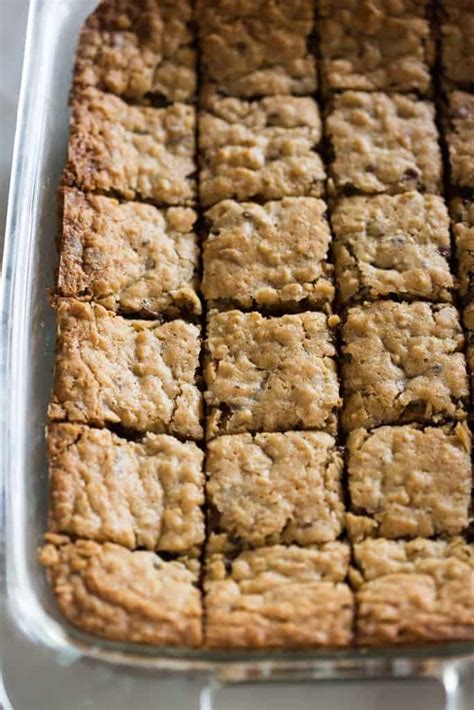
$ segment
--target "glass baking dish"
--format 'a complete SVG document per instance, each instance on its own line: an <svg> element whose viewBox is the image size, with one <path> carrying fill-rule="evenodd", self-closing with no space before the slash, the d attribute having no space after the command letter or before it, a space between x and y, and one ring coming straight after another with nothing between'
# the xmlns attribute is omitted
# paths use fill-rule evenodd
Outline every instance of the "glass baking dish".
<svg viewBox="0 0 474 710"><path fill-rule="evenodd" d="M31 0L12 174L4 258L2 306L2 388L4 395L2 411L2 448L4 479L4 523L3 550L6 562L6 596L11 620L32 642L51 649L67 662L81 657L107 663L193 674L202 678L201 708L211 708L214 691L223 683L246 681L308 680L432 677L443 681L448 709L468 707L466 679L473 668L473 648L471 644L454 643L428 647L361 649L330 652L213 652L179 649L173 650L107 642L84 634L68 625L58 613L35 554L46 525L48 481L44 439L45 414L50 393L54 345L54 315L48 304L47 291L53 287L56 261L57 209L57 188L65 159L67 140L67 101L77 34L82 21L95 4L95 0Z"/></svg>

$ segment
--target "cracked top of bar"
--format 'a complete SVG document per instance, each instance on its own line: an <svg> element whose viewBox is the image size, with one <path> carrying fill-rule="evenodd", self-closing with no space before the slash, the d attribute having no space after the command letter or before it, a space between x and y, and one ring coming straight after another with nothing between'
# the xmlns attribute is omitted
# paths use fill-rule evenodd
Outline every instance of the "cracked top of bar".
<svg viewBox="0 0 474 710"><path fill-rule="evenodd" d="M202 288L204 296L211 306L232 304L242 308L259 307L270 310L282 307L292 309L301 304L312 307L323 306L333 300L334 292L331 276L332 268L327 261L329 245L331 237L326 216L327 205L321 200L314 198L284 198L280 201L268 202L262 205L248 202L243 203L227 200L220 202L206 212L205 217L210 228L203 249L204 272Z"/></svg>
<svg viewBox="0 0 474 710"><path fill-rule="evenodd" d="M427 13L428 0L348 0L320 0L318 25L320 38L321 66L323 86L331 90L378 90L408 92L415 91L426 95L430 90L430 69L434 59L434 42L431 36Z"/></svg>
<svg viewBox="0 0 474 710"><path fill-rule="evenodd" d="M389 296L397 296L408 299L423 298L435 301L452 301L451 291L454 287L454 281L449 268L450 244L449 219L446 206L442 198L434 195L425 195L415 192L409 192L399 195L355 196L341 199L332 211L331 220L334 236L333 248L339 296L343 303L367 300L375 300Z"/></svg>
<svg viewBox="0 0 474 710"><path fill-rule="evenodd" d="M176 317L183 313L189 315L200 315L202 308L197 294L199 254L197 236L193 230L197 215L191 208L181 207L159 209L151 205L134 202L121 203L114 199L99 195L85 194L73 189L64 189L63 222L58 282L58 291L61 296L92 300L114 311L158 317Z"/></svg>
<svg viewBox="0 0 474 710"><path fill-rule="evenodd" d="M327 134L333 150L334 158L330 166L330 190L338 192L358 192L367 194L384 193L395 194L415 189L425 192L437 193L441 192L442 165L433 104L400 94L391 94L348 91L334 97L326 125Z"/></svg>
<svg viewBox="0 0 474 710"><path fill-rule="evenodd" d="M218 98L214 93L204 90L202 103L204 110L199 113L199 148L202 165L200 173L200 195L202 204L207 207L223 199L249 200L255 198L262 200L280 199L286 196L307 196L320 197L323 193L323 184L325 173L322 160L315 150L321 139L322 131L319 109L314 99L307 97L275 96L251 102L233 98Z"/></svg>
<svg viewBox="0 0 474 710"><path fill-rule="evenodd" d="M206 463L207 493L211 509L212 529L224 532L245 547L256 547L275 543L308 545L335 540L342 531L344 511L341 480L343 464L342 456L333 437L323 432L286 432L282 433L246 434L219 437L208 443Z"/></svg>
<svg viewBox="0 0 474 710"><path fill-rule="evenodd" d="M448 146L451 172L451 182L461 188L474 188L474 94L461 91L454 91L449 96L446 126L446 141Z"/></svg>
<svg viewBox="0 0 474 710"><path fill-rule="evenodd" d="M453 230L457 255L459 282L459 291L461 296L469 302L474 301L474 202L472 199L455 197L450 204L450 209L453 225Z"/></svg>
<svg viewBox="0 0 474 710"><path fill-rule="evenodd" d="M371 304L349 308L343 328L342 373L344 400L342 422L346 431L359 427L370 428L383 424L416 422L437 423L452 419L464 419L466 415L464 407L468 394L466 364L463 352L464 342L458 311L453 306L423 302L403 303L382 301Z"/></svg>
<svg viewBox="0 0 474 710"><path fill-rule="evenodd" d="M285 547L278 545L245 551L230 558L220 550L211 537L210 550L207 555L204 581L206 620L206 644L213 648L257 648L339 646L348 646L352 639L353 595L345 581L350 557L349 545L339 542L327 543L318 547L301 548L296 546Z"/></svg>
<svg viewBox="0 0 474 710"><path fill-rule="evenodd" d="M112 313L99 305L85 303L72 299L59 299L58 305L56 362L53 395L48 414L53 421L66 421L90 424L101 427L107 424L118 424L127 429L143 432L168 433L198 439L202 436L201 417L201 394L197 385L200 345L200 329L194 325L177 320L162 324L151 321L125 319Z"/></svg>
<svg viewBox="0 0 474 710"><path fill-rule="evenodd" d="M138 198L158 204L171 205L193 205L196 196L195 171L195 109L191 106L179 103L163 108L131 106L112 94L107 94L93 88L89 88L73 96L67 163L64 176L65 184L78 187L82 190L116 194L128 200Z"/></svg>
<svg viewBox="0 0 474 710"><path fill-rule="evenodd" d="M103 0L87 19L80 33L74 72L74 91L90 86L137 101L149 100L188 101L195 97L197 78L195 39L192 23L194 19L191 0Z"/></svg>
<svg viewBox="0 0 474 710"><path fill-rule="evenodd" d="M227 0L197 0L197 18L199 29L203 80L221 94L245 98L282 94L312 94L316 91L317 80L315 56L309 45L314 23L314 3L310 0L241 0L237 3Z"/></svg>
<svg viewBox="0 0 474 710"><path fill-rule="evenodd" d="M207 434L209 438L219 434L226 434L263 431L269 432L303 428L335 431L337 410L341 407L335 361L335 348L327 317L321 313L311 312L267 318L256 312L246 313L234 310L220 313L211 310L208 322L204 373L207 386L205 397L209 408Z"/></svg>
<svg viewBox="0 0 474 710"><path fill-rule="evenodd" d="M99 544L89 540L70 541L68 537L48 533L47 544L40 550L40 561L47 569L48 578L61 611L70 623L89 633L113 640L167 646L199 646L202 641L202 613L201 594L198 588L199 561L183 558L167 562L151 551L132 551L112 543Z"/></svg>
<svg viewBox="0 0 474 710"><path fill-rule="evenodd" d="M48 452L50 475L50 502L49 531L102 542L113 542L132 549L139 547L149 549L196 556L204 539L204 517L201 508L204 503L203 451L193 442L181 442L171 436L148 434L139 442L131 442L117 436L106 429L93 429L83 425L64 423L50 425L48 429Z"/></svg>
<svg viewBox="0 0 474 710"><path fill-rule="evenodd" d="M351 578L358 590L355 595L358 609L356 632L356 642L360 645L388 645L431 641L474 640L474 546L466 544L462 538L456 538L450 542L418 538L412 541L367 540L354 546L355 559L358 569Z"/></svg>
<svg viewBox="0 0 474 710"><path fill-rule="evenodd" d="M469 525L469 511L472 477L470 454L471 450L471 439L469 430L465 422L451 426L422 428L414 425L394 426L384 426L368 432L361 428L350 433L347 441L349 482L352 510L362 516L371 535L389 538L443 535L452 536L460 534Z"/></svg>

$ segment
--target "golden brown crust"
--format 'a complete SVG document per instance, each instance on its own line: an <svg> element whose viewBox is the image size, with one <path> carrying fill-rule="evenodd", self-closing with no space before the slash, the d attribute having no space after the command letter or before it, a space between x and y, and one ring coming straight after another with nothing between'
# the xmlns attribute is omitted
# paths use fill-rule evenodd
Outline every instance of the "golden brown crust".
<svg viewBox="0 0 474 710"><path fill-rule="evenodd" d="M468 303L474 302L474 201L471 199L465 199L457 197L451 200L450 207L454 237L455 241L459 280L459 291L462 298Z"/></svg>
<svg viewBox="0 0 474 710"><path fill-rule="evenodd" d="M90 86L138 101L154 98L164 98L170 101L190 101L196 92L196 51L194 47L195 33L192 28L193 12L191 0L103 0L96 9L87 19L80 33L74 72L74 91L81 90Z"/></svg>
<svg viewBox="0 0 474 710"><path fill-rule="evenodd" d="M402 0L395 3L391 0L319 0L319 27L322 79L325 87L332 90L342 90L349 89L370 91L377 90L407 92L415 91L426 95L430 90L430 68L434 59L434 46L427 17L428 0Z"/></svg>
<svg viewBox="0 0 474 710"><path fill-rule="evenodd" d="M454 640L474 640L474 548L459 538L451 542L426 540L419 538L410 542L380 540L367 540L354 546L355 559L359 570L352 576L356 587L357 621L356 642L360 645L379 645Z"/></svg>
<svg viewBox="0 0 474 710"><path fill-rule="evenodd" d="M347 440L349 485L352 510L373 519L376 528L370 532L388 538L442 535L452 536L460 534L469 524L469 510L472 479L471 456L471 438L468 426L464 423L449 427L436 428L428 427L423 429L412 426L384 426L369 432L360 428L351 432Z"/></svg>
<svg viewBox="0 0 474 710"><path fill-rule="evenodd" d="M202 291L210 307L232 305L245 309L259 307L269 311L282 308L291 310L300 306L321 307L333 300L334 290L331 278L331 268L327 261L329 245L331 237L326 217L326 205L321 199L302 198L285 198L277 202L268 202L262 205L248 202L240 203L229 200L222 201L206 212L205 217L209 225L209 232L203 250L203 263L204 267Z"/></svg>
<svg viewBox="0 0 474 710"><path fill-rule="evenodd" d="M420 422L433 423L466 418L464 406L468 393L465 358L463 354L464 340L458 314L454 306L422 302L404 303L382 301L371 304L350 308L343 327L342 372L344 399L342 422L346 432L359 427L370 428L383 424Z"/></svg>
<svg viewBox="0 0 474 710"><path fill-rule="evenodd" d="M321 122L317 103L310 97L274 96L251 102L233 98L218 98L211 92L202 91L202 103L204 108L199 115L199 147L201 164L200 177L200 199L205 207L224 199L247 200L257 198L266 201L291 196L305 196L320 197L323 192L324 169L321 157L313 150L321 138Z"/></svg>
<svg viewBox="0 0 474 710"><path fill-rule="evenodd" d="M197 292L198 285L197 272L199 261L197 237L192 228L198 215L190 208L176 207L160 210L150 205L134 202L120 203L114 199L99 195L86 194L74 189L64 189L63 222L58 281L58 291L61 296L94 301L115 312L154 316L178 317L182 313L189 315L200 315L202 308Z"/></svg>
<svg viewBox="0 0 474 710"><path fill-rule="evenodd" d="M40 550L40 561L46 566L49 581L62 613L70 623L91 634L114 640L166 646L199 646L202 642L202 609L201 596L198 587L199 561L182 558L167 562L154 553L147 551L131 551L118 545L107 543L103 545L87 540L72 542L65 536L46 535L48 543Z"/></svg>
<svg viewBox="0 0 474 710"><path fill-rule="evenodd" d="M196 383L200 348L200 331L196 326L177 319L161 325L151 321L129 320L113 314L97 304L88 304L72 299L59 299L57 308L58 319L57 349L53 397L49 409L50 420L92 424L101 427L109 423L117 423L128 429L173 434L196 439L202 437L201 416L201 395Z"/></svg>
<svg viewBox="0 0 474 710"><path fill-rule="evenodd" d="M333 248L339 297L343 303L376 300L391 296L398 296L404 299L426 298L435 301L451 301L454 281L449 269L450 244L449 221L447 209L442 198L434 195L423 195L417 192L407 192L400 195L355 196L341 199L332 212L331 221L334 234Z"/></svg>
<svg viewBox="0 0 474 710"><path fill-rule="evenodd" d="M337 192L354 191L367 194L384 193L395 194L415 189L438 194L441 190L442 164L437 132L434 120L434 107L432 103L399 94L371 93L348 91L334 97L332 109L326 123L326 128L335 156L330 168L330 189Z"/></svg>
<svg viewBox="0 0 474 710"><path fill-rule="evenodd" d="M463 188L474 188L474 94L460 91L454 91L449 96L446 139L449 153L451 172L451 181L457 186Z"/></svg>
<svg viewBox="0 0 474 710"><path fill-rule="evenodd" d="M203 81L214 86L215 90L224 95L246 98L286 94L313 94L316 89L317 80L315 58L309 47L309 40L314 24L314 3L310 0L241 0L237 3L225 0L198 0L196 14L199 27Z"/></svg>
<svg viewBox="0 0 474 710"><path fill-rule="evenodd" d="M64 176L64 183L84 190L118 194L128 200L138 197L158 204L173 205L183 205L194 204L196 187L193 175L196 169L195 158L195 108L178 102L166 108L158 108L131 106L112 94L106 94L91 87L73 97L67 165Z"/></svg>
<svg viewBox="0 0 474 710"><path fill-rule="evenodd" d="M449 83L470 88L474 87L474 0L444 0L440 3L441 13L441 53L444 77Z"/></svg>
<svg viewBox="0 0 474 710"><path fill-rule="evenodd" d="M170 436L149 434L140 442L128 442L105 429L99 430L80 425L66 423L50 425L48 429L48 447L50 478L50 503L49 530L99 542L113 542L132 549L139 547L196 556L204 539L204 517L201 507L204 503L203 451L191 442L183 443Z"/></svg>
<svg viewBox="0 0 474 710"><path fill-rule="evenodd" d="M260 431L281 431L298 428L336 430L336 412L340 405L339 391L334 357L335 351L326 315L310 312L267 319L256 312L245 314L235 310L222 313L210 312L208 323L204 374L207 386L206 399L209 409L207 432L209 439L216 435Z"/></svg>
<svg viewBox="0 0 474 710"><path fill-rule="evenodd" d="M284 433L257 434L253 437L249 434L218 437L209 443L206 457L207 495L211 510L212 529L222 531L244 546L256 547L278 543L308 545L336 540L342 530L344 507L341 481L343 461L333 437L323 432L288 432Z"/></svg>
<svg viewBox="0 0 474 710"><path fill-rule="evenodd" d="M312 548L284 547L279 545L243 552L230 561L221 552L208 555L204 582L206 621L206 645L212 648L284 648L328 646L348 646L352 638L353 596L349 588L344 582L349 564L349 546L342 543L335 542Z"/></svg>

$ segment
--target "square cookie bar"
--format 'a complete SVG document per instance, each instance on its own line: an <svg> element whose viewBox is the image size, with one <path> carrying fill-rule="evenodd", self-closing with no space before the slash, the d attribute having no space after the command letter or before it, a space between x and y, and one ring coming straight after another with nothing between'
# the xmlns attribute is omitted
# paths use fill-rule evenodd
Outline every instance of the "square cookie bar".
<svg viewBox="0 0 474 710"><path fill-rule="evenodd" d="M204 503L203 452L194 442L183 443L171 436L148 434L139 442L131 442L117 436L106 429L93 429L83 425L65 423L49 425L47 438L50 478L50 500L49 531L101 542L113 542L132 549L139 547L148 549L196 556L204 539L204 516L201 507Z"/></svg>
<svg viewBox="0 0 474 710"><path fill-rule="evenodd" d="M474 0L443 0L439 4L440 8L441 36L441 55L444 78L451 84L472 88L474 84Z"/></svg>
<svg viewBox="0 0 474 710"><path fill-rule="evenodd" d="M293 309L300 307L322 307L333 300L332 267L327 260L331 237L326 215L327 205L319 198L288 198L263 204L225 200L212 207L205 215L208 225L208 235L203 248L203 293L210 306L235 306L246 309L255 307L269 310L282 308Z"/></svg>
<svg viewBox="0 0 474 710"><path fill-rule="evenodd" d="M269 432L296 429L324 429L334 432L340 401L335 361L335 349L327 318L324 314L311 312L267 318L256 312L246 313L235 310L221 313L211 312L208 323L204 374L207 386L205 396L208 406L207 433L209 439L216 435L263 431Z"/></svg>
<svg viewBox="0 0 474 710"><path fill-rule="evenodd" d="M343 328L343 347L342 377L344 397L342 423L346 432L359 427L369 428L392 423L437 423L452 419L464 419L468 389L465 358L463 353L464 341L458 313L454 306L424 302L400 303L382 301L371 304L350 308Z"/></svg>
<svg viewBox="0 0 474 710"><path fill-rule="evenodd" d="M452 221L458 267L459 285L459 291L462 298L467 302L471 303L474 299L474 202L472 199L454 198L450 204L450 210Z"/></svg>
<svg viewBox="0 0 474 710"><path fill-rule="evenodd" d="M197 215L191 208L175 207L160 210L151 205L134 202L121 203L114 199L99 195L86 194L74 189L64 189L63 222L58 281L58 291L61 296L92 300L116 312L137 314L156 317L177 317L182 313L192 316L200 315L202 308L197 294L198 282L199 250L196 235L193 230Z"/></svg>
<svg viewBox="0 0 474 710"><path fill-rule="evenodd" d="M434 107L432 103L399 94L372 93L348 91L340 95L334 96L331 109L326 122L327 134L331 144L334 158L330 166L330 190L345 193L361 192L366 194L385 193L394 194L416 189L424 192L439 193L441 189L442 167L437 131L434 119Z"/></svg>
<svg viewBox="0 0 474 710"><path fill-rule="evenodd" d="M149 100L188 101L192 99L196 90L197 77L195 39L192 23L193 19L192 0L106 0L100 3L97 8L87 19L80 33L74 72L74 90L80 90L90 86L138 101Z"/></svg>
<svg viewBox="0 0 474 710"><path fill-rule="evenodd" d="M323 432L287 432L283 433L244 434L219 437L208 443L206 465L208 502L211 507L211 526L214 531L223 532L244 547L257 547L276 543L308 545L336 540L342 530L344 511L341 480L343 460L333 437Z"/></svg>
<svg viewBox="0 0 474 710"><path fill-rule="evenodd" d="M91 87L73 97L67 163L64 176L65 184L77 187L85 191L97 191L116 194L128 200L140 198L159 204L172 205L192 204L196 198L195 170L195 109L191 106L179 103L163 108L131 106L112 94L106 94Z"/></svg>
<svg viewBox="0 0 474 710"><path fill-rule="evenodd" d="M370 536L375 535L390 538L443 535L450 537L460 534L468 526L472 476L471 459L471 436L466 423L459 423L455 425L422 428L415 425L393 426L383 426L369 432L363 429L358 429L350 433L347 441L349 486L352 511L363 516L361 521L350 518L349 531L365 525Z"/></svg>
<svg viewBox="0 0 474 710"><path fill-rule="evenodd" d="M353 594L345 582L350 558L349 545L338 542L327 543L318 547L303 548L295 546L286 547L277 545L236 553L224 542L220 544L222 536L217 536L210 544L207 554L204 583L206 620L205 643L210 648L274 648L332 646L348 646L352 641Z"/></svg>
<svg viewBox="0 0 474 710"><path fill-rule="evenodd" d="M202 79L205 83L212 84L216 91L224 95L246 98L283 94L313 94L316 89L317 78L314 52L310 52L309 41L314 28L314 3L310 0L246 0L237 3L226 0L197 0L197 17L200 38Z"/></svg>
<svg viewBox="0 0 474 710"><path fill-rule="evenodd" d="M451 175L451 182L456 186L462 188L474 188L474 94L458 91L454 91L449 96L446 126L446 141L448 146Z"/></svg>
<svg viewBox="0 0 474 710"><path fill-rule="evenodd" d="M466 544L460 537L450 542L429 540L419 538L412 541L367 540L354 546L354 553L358 571L353 574L352 580L357 589L355 597L357 605L356 642L360 645L379 645L462 640L474 640L474 546Z"/></svg>
<svg viewBox="0 0 474 710"><path fill-rule="evenodd" d="M102 427L108 424L118 424L127 429L143 432L167 433L197 439L202 437L201 417L202 403L197 383L200 347L200 329L194 325L177 320L162 324L151 321L125 319L112 313L99 305L83 303L74 299L59 299L58 307L56 356L53 395L49 410L50 420L76 422Z"/></svg>
<svg viewBox="0 0 474 710"><path fill-rule="evenodd" d="M202 605L198 582L200 565L196 559L180 558L167 562L151 551L132 551L112 543L99 544L90 540L71 541L68 537L48 533L47 544L40 550L40 561L47 569L47 575L61 612L70 623L91 634L118 641L170 646L199 646L202 642Z"/></svg>
<svg viewBox="0 0 474 710"><path fill-rule="evenodd" d="M325 173L321 158L314 150L322 136L321 121L318 106L312 98L304 97L274 96L251 102L232 98L219 98L203 91L203 105L205 109L199 113L199 145L201 165L200 176L200 197L203 205L208 206L227 198L241 201L256 198L263 200L281 199L286 196L307 196L320 197L323 193L323 184Z"/></svg>
<svg viewBox="0 0 474 710"><path fill-rule="evenodd" d="M404 0L395 3L391 0L319 0L319 27L322 76L325 88L331 90L375 90L428 93L430 89L430 68L434 59L434 46L427 17L428 0Z"/></svg>
<svg viewBox="0 0 474 710"><path fill-rule="evenodd" d="M334 236L333 249L339 298L344 303L372 300L395 296L408 300L422 298L437 301L451 301L454 284L448 261L450 254L450 236L448 211L442 198L434 195L426 195L416 192L409 192L399 195L355 196L341 199L332 211L331 220Z"/></svg>

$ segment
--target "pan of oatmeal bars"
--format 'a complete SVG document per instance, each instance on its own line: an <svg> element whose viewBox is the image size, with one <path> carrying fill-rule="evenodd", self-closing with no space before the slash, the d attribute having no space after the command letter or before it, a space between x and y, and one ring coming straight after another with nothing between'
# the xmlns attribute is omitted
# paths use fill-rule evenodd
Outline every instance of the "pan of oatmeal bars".
<svg viewBox="0 0 474 710"><path fill-rule="evenodd" d="M105 0L101 2L34 0L31 4L7 229L3 303L5 404L3 410L7 587L11 615L26 634L68 658L85 656L99 661L203 674L211 685L226 681L430 676L444 680L450 708L463 707L463 681L472 669L474 630L474 548L472 542L471 419L474 315L474 3L470 0L293 0Z"/></svg>

